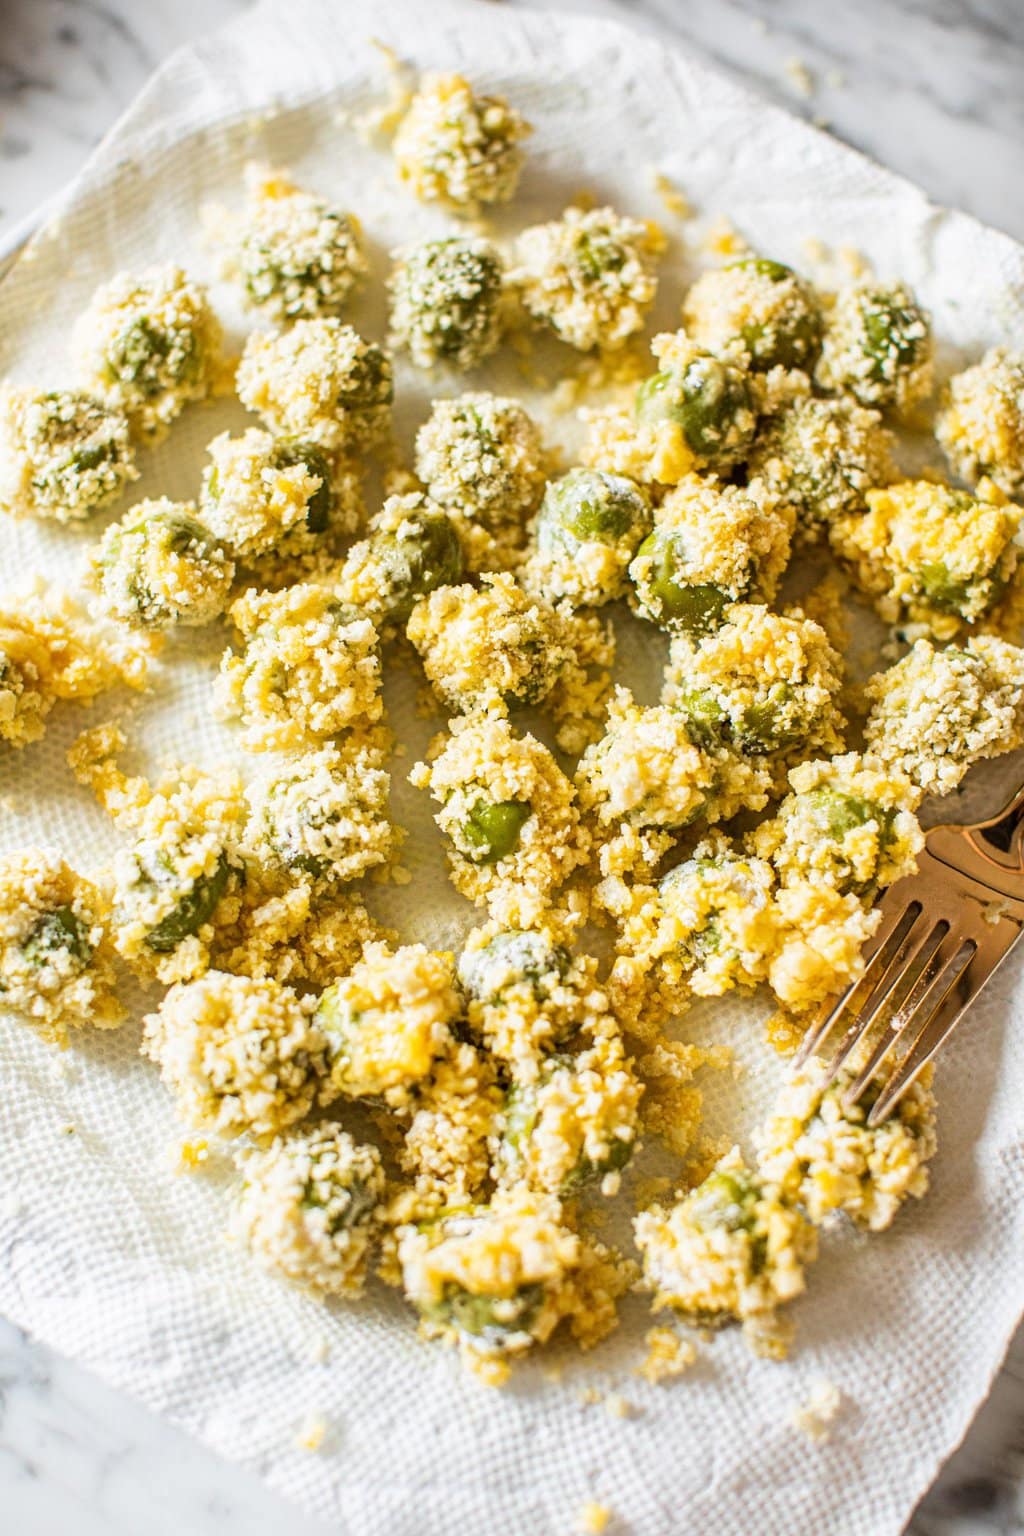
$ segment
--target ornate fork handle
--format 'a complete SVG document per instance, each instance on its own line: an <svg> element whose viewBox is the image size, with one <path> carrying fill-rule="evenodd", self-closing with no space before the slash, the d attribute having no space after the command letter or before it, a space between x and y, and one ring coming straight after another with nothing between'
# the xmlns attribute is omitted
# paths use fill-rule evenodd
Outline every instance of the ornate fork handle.
<svg viewBox="0 0 1024 1536"><path fill-rule="evenodd" d="M1024 900L1024 785L1003 810L987 821L969 825L947 825L934 828L928 837L928 851L935 858L995 893L1017 901Z"/></svg>

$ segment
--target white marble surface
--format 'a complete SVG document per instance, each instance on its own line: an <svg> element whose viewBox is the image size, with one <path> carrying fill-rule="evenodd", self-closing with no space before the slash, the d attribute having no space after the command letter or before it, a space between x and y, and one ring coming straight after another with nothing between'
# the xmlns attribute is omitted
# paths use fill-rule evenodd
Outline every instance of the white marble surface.
<svg viewBox="0 0 1024 1536"><path fill-rule="evenodd" d="M700 53L922 184L938 200L960 206L1024 239L1024 201L1019 194L1024 125L1024 0L589 0L560 0L562 9L631 17L638 24L682 37ZM293 1536L321 1529L281 1504L259 1484L0 1320L0 1536L183 1536L266 1536L286 1530ZM246 8L250 0L0 0L0 243L75 172L85 154L153 69L173 48ZM1019 1336L990 1399L912 1522L913 1536L1024 1536L1024 1336ZM812 95L799 92L791 64L798 59L811 74Z"/></svg>

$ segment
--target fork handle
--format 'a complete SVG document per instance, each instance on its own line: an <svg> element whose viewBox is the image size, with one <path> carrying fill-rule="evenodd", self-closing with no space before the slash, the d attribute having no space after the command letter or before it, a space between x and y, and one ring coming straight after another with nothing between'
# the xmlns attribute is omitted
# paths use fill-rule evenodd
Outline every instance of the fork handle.
<svg viewBox="0 0 1024 1536"><path fill-rule="evenodd" d="M1024 786L1022 786L1007 807L996 817L965 830L966 835L973 847L983 858L1005 869L1024 872L1024 848L1021 843L1024 838Z"/></svg>

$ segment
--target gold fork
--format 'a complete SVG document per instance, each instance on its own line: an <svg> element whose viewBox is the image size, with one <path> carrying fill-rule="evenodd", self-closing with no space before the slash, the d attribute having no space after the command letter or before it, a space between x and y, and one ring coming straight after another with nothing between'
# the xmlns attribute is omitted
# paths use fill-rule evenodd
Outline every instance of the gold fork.
<svg viewBox="0 0 1024 1536"><path fill-rule="evenodd" d="M916 872L898 881L882 898L880 926L864 949L866 965L861 978L822 1006L805 1035L793 1063L794 1071L806 1063L838 1028L843 1032L825 1068L823 1086L829 1086L848 1062L858 1073L843 1096L844 1108L855 1104L884 1067L889 1073L866 1119L869 1126L880 1124L947 1039L1024 931L1024 786L1002 812L989 820L963 825L939 825L928 832Z"/></svg>

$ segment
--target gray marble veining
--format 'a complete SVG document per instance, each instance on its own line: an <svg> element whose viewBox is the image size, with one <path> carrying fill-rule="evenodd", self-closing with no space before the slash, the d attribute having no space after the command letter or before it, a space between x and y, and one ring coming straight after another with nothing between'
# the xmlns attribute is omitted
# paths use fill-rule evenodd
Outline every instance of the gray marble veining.
<svg viewBox="0 0 1024 1536"><path fill-rule="evenodd" d="M562 9L629 18L640 26L682 39L701 55L919 183L938 201L957 205L1024 239L1024 199L1019 194L1024 128L1024 0L557 0ZM0 1533L4 1536L162 1536L307 1535L323 1529L282 1505L250 1475L227 1464L0 1319ZM0 0L0 243L75 172L85 155L153 70L172 49L247 8L251 0ZM1024 1334L1018 1336L987 1404L911 1523L912 1536L1024 1536Z"/></svg>

